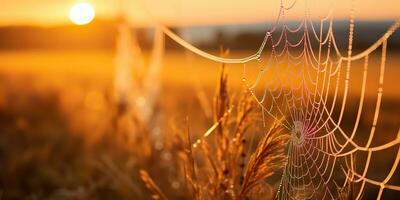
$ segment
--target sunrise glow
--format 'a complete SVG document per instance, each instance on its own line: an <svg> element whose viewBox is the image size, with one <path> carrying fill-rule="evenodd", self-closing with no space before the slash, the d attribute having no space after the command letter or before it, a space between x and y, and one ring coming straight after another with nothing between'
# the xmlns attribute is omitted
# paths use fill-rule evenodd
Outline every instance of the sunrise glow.
<svg viewBox="0 0 400 200"><path fill-rule="evenodd" d="M77 3L71 8L69 13L69 17L72 22L77 25L84 25L89 23L94 19L95 15L95 11L93 7L93 6L88 3Z"/></svg>

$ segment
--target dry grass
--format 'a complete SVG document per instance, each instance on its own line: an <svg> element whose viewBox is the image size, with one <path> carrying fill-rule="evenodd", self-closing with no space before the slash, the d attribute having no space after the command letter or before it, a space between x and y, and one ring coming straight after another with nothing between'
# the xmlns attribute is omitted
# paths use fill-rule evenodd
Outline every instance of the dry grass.
<svg viewBox="0 0 400 200"><path fill-rule="evenodd" d="M285 154L284 150L288 141L290 137L288 134L282 134L282 127L280 126L280 122L276 122L267 133L260 142L257 147L255 152L251 156L246 169L241 191L239 197L243 197L261 181L266 178L274 174L277 170L281 169L285 165L287 158Z"/></svg>
<svg viewBox="0 0 400 200"><path fill-rule="evenodd" d="M248 140L254 137L255 127L257 116L256 111L257 105L251 96L245 91L239 100L235 101L228 91L227 74L223 65L219 82L219 86L214 99L213 115L214 125L205 133L203 137L195 142L191 141L192 136L189 127L190 123L188 122L185 140L183 131L177 130L175 146L180 148L177 152L179 156L181 171L183 176L188 194L191 194L191 199L201 200L208 199L248 199L250 192L254 190L255 193L263 191L261 187L268 189L268 192L273 193L273 188L263 181L284 167L286 161L285 150L286 144L289 139L289 135L284 134L280 122L275 122L267 133L263 135L255 150L249 155L250 150ZM146 178L141 177L155 197L159 197L161 192L147 174ZM250 135L250 129L253 135Z"/></svg>
<svg viewBox="0 0 400 200"><path fill-rule="evenodd" d="M35 199L147 199L151 198L188 199L265 199L265 194L272 196L276 187L265 182L266 175L242 193L243 187L248 177L245 172L250 165L249 160L255 151L252 141L256 142L266 136L257 128L260 118L257 113L258 106L250 95L245 91L236 95L231 93L232 87L228 87L228 75L223 67L218 88L215 94L212 109L212 118L200 116L201 110L185 110L182 106L191 107L190 102L196 102L195 95L186 93L173 97L176 99L160 102L168 104L179 102L179 108L158 106L157 111L170 117L160 127L160 136L152 135L153 127L141 122L136 115L140 114L119 105L113 101L111 88L98 86L96 81L91 82L61 83L52 89L34 84L36 80L25 78L23 82L15 77L0 78L4 83L1 91L6 100L4 105L0 102L0 121L3 126L0 143L0 161L4 165L0 187L3 199L22 199L26 197ZM181 122L184 117L178 115L177 120L171 118L176 112L187 113L192 116ZM207 131L203 131L209 124L213 124ZM269 166L275 163L267 163L268 170L273 170ZM178 97L182 102L176 101Z"/></svg>
<svg viewBox="0 0 400 200"><path fill-rule="evenodd" d="M152 199L157 200L165 200L167 199L165 195L164 195L160 189L154 182L146 171L142 170L139 171L141 180L145 183L147 189L149 189L153 195L152 194Z"/></svg>

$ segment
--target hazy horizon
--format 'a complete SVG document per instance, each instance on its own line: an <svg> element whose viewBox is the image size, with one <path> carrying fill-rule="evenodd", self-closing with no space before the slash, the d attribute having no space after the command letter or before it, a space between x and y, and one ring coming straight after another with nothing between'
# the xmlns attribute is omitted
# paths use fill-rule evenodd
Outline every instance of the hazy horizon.
<svg viewBox="0 0 400 200"><path fill-rule="evenodd" d="M263 22L275 20L280 6L280 0L269 1L253 0L244 1L238 0L231 0L228 5L225 1L214 1L211 7L211 0L198 0L187 2L179 0L171 0L162 2L155 0L133 0L123 4L122 10L118 0L87 0L83 1L69 0L42 0L38 2L37 0L2 0L3 4L0 8L0 26L11 25L30 25L51 26L63 24L71 24L68 18L68 12L72 5L78 2L89 2L94 6L98 19L112 19L119 15L121 10L128 16L130 22L138 26L148 26L152 24L152 20L171 26L198 25L242 24ZM336 19L343 20L349 18L351 6L351 1L342 0L336 1L319 1L313 0L306 6L304 1L298 0L293 8L285 12L285 19L290 20L304 17L304 8L309 7L309 14L312 19L324 18L330 11L333 7L332 16ZM392 20L397 19L400 6L400 2L395 0L386 0L385 4L372 0L366 0L362 1L354 1L355 17L356 20ZM284 1L285 6L290 6L294 1Z"/></svg>

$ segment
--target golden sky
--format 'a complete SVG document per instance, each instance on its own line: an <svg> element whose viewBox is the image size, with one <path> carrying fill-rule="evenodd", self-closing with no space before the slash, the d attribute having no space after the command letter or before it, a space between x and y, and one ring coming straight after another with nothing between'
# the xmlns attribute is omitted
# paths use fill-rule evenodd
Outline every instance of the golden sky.
<svg viewBox="0 0 400 200"><path fill-rule="evenodd" d="M149 23L153 19L157 20L169 25L206 24L246 23L270 21L275 19L280 5L280 0L123 0L124 4L123 8L133 23L144 25ZM0 25L13 25L17 24L32 25L42 25L46 26L60 24L70 23L68 17L68 12L71 6L78 2L89 2L95 7L98 18L111 18L115 16L119 9L119 0L0 0ZM297 0L296 5L285 13L286 18L290 20L302 18L305 13L305 8L308 7L310 16L314 18L323 17L333 8L333 16L342 19L347 19L349 15L352 0ZM400 18L400 0L354 0L355 14L357 20L373 20L392 19ZM283 0L284 4L288 6L292 4L294 0Z"/></svg>

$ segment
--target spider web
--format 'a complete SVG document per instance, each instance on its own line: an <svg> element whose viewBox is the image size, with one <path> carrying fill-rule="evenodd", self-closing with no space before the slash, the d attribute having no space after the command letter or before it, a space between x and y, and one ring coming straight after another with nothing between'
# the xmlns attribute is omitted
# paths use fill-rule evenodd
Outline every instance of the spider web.
<svg viewBox="0 0 400 200"><path fill-rule="evenodd" d="M283 119L283 125L292 133L292 138L288 146L288 161L284 170L276 197L280 199L333 199L342 198L345 191L355 199L361 199L368 185L377 188L376 198L381 199L385 191L400 192L397 169L400 161L400 129L392 133L394 137L390 140L380 144L374 141L378 136L377 127L381 112L385 74L388 40L400 26L400 18L378 40L365 50L357 54L353 54L353 42L355 27L354 8L351 9L348 38L347 54L341 53L337 44L333 28L334 24L331 13L317 23L313 22L309 16L310 11L306 8L304 19L295 27L291 27L283 21L285 13L296 6L296 1L289 5L284 5L282 0L279 14L275 24L267 33L258 51L254 54L244 58L233 59L215 56L200 50L184 40L164 26L159 25L165 34L187 49L210 60L224 63L243 64L243 81L262 109L263 117L268 116L274 119ZM378 178L370 174L371 166L380 164L373 161L373 155L388 151L394 151L389 168L382 169L383 177ZM378 73L374 103L368 107L366 101L366 89L371 87L368 74L372 64L379 68ZM354 73L360 73L362 78L359 84L360 90L356 99L350 98L350 88L352 84L358 86L352 78ZM246 64L255 60L260 63L259 73L252 79L246 69ZM372 112L372 120L367 122L366 128L360 129L366 111ZM344 119L349 109L356 115L349 120ZM369 61L376 58L380 59L378 63ZM346 120L353 123L346 125ZM357 103L349 103L354 99ZM359 138L365 138L361 142Z"/></svg>

